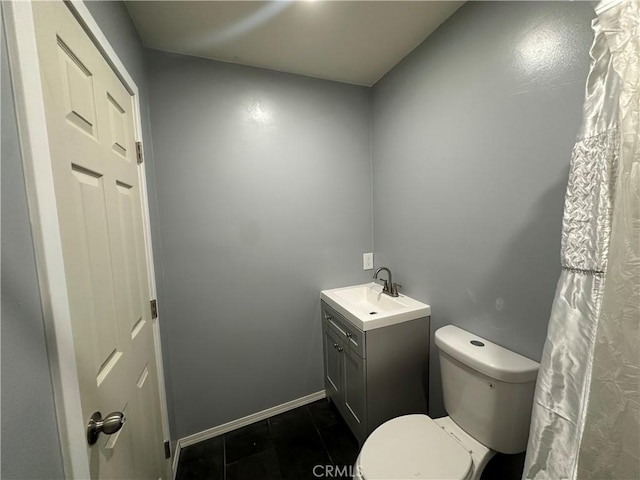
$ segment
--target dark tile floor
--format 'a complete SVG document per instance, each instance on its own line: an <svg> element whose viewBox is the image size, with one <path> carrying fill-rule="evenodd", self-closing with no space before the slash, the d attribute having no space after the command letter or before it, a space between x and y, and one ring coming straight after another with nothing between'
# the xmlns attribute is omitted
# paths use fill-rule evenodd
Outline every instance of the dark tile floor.
<svg viewBox="0 0 640 480"><path fill-rule="evenodd" d="M176 480L299 480L323 478L351 478L348 476L335 476L336 472L350 472L358 453L358 443L332 404L324 399L216 437L212 438L185 448L181 450Z"/></svg>

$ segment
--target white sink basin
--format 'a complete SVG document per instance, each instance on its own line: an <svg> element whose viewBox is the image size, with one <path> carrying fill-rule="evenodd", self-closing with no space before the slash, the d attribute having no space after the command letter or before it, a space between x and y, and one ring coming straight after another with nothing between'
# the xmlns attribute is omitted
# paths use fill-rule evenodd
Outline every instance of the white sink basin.
<svg viewBox="0 0 640 480"><path fill-rule="evenodd" d="M396 324L430 315L430 306L401 294L397 298L382 293L382 286L372 282L367 284L352 286L321 291L321 299L336 310L357 327L364 331Z"/></svg>

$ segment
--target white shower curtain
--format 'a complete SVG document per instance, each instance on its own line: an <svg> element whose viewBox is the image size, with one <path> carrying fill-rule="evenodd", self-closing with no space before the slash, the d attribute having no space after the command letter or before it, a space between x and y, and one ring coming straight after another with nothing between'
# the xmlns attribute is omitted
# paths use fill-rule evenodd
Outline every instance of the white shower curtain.
<svg viewBox="0 0 640 480"><path fill-rule="evenodd" d="M562 270L555 296L537 384L523 479L640 479L640 3L630 0L604 1L596 6L597 17L592 24L595 36L591 51L591 67L587 81L582 128L573 151L564 211L561 254Z"/></svg>

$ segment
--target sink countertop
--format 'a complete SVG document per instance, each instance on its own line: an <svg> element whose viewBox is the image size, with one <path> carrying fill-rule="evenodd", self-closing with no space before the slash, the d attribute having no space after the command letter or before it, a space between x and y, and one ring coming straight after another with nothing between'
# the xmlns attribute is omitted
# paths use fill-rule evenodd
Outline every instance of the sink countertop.
<svg viewBox="0 0 640 480"><path fill-rule="evenodd" d="M382 293L382 285L372 282L365 284L331 289L321 291L321 299L345 317L348 321L361 330L365 331L388 326L424 317L430 316L431 311L430 306L402 294L397 297L393 297Z"/></svg>

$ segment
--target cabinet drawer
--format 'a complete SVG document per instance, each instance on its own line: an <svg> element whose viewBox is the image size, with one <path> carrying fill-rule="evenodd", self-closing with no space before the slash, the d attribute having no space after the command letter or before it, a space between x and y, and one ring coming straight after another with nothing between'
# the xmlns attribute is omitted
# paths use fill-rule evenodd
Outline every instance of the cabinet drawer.
<svg viewBox="0 0 640 480"><path fill-rule="evenodd" d="M333 329L338 333L345 343L349 345L350 350L354 352L362 358L366 358L365 337L365 333L350 323L340 314L324 302L322 302L322 307L323 321L327 323L329 327Z"/></svg>

